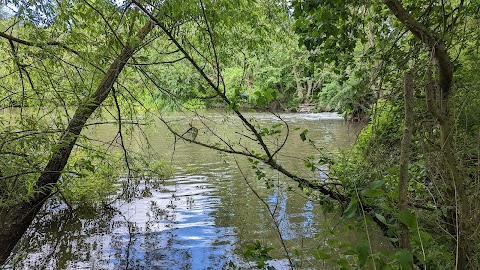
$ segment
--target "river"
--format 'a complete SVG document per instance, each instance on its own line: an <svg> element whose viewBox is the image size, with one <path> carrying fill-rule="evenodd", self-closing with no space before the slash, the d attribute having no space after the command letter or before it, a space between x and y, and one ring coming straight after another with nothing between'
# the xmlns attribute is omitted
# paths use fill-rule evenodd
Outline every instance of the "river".
<svg viewBox="0 0 480 270"><path fill-rule="evenodd" d="M315 265L309 252L321 243L322 223L327 217L318 204L298 189L295 183L274 172L269 173L273 186L268 189L263 181L257 180L254 171L244 157L234 157L197 145L174 140L163 125L159 124L146 130L151 144L176 169L171 177L162 181L150 181L139 179L136 194L128 200L115 202L110 209L68 211L67 207L52 200L38 216L25 236L17 246L7 268L22 269L226 269L230 263L245 269L255 268L255 262L243 255L247 247L258 240L262 245L274 248L269 253L273 258L267 262L278 269L288 269L288 262L268 210L252 189L268 204L270 211L275 211L279 229L289 252L293 255L297 249L295 259L302 268L325 269ZM346 123L339 115L332 113L312 114L281 114L281 118L289 125L291 131L284 149L279 152L279 161L288 169L308 178L318 177L318 172L312 172L305 168L303 158L317 153L333 153L340 149L349 149L358 133L359 126ZM204 119L191 120L190 125L199 126L198 140L209 141L209 133L198 122L207 120L215 124L215 132L235 143L242 139L241 130L245 128L233 118L214 113L207 113ZM249 113L245 115L262 126L270 126L281 121L270 113ZM106 128L98 136L115 136L115 130ZM299 134L306 129L310 142L301 140ZM166 118L173 121L181 116L173 114ZM282 141L271 140L272 145ZM346 233L345 239L352 237Z"/></svg>

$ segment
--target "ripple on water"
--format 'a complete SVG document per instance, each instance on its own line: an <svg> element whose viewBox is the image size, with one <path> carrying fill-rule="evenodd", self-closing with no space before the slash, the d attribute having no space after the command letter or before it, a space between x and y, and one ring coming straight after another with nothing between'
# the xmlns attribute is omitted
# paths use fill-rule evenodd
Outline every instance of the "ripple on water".
<svg viewBox="0 0 480 270"><path fill-rule="evenodd" d="M118 208L121 213L115 217L113 222L121 223L111 232L118 243L105 252L116 255L108 263L113 266L120 266L126 262L125 254L128 254L124 247L129 246L129 260L136 262L134 267L147 269L154 267L169 269L205 269L204 265L221 268L225 265L226 258L233 256L233 248L236 242L234 230L230 227L218 227L212 214L217 210L221 199L217 193L217 189L209 183L207 176L203 176L188 174L179 174L166 181L162 191L152 191L149 197L138 198L129 203L119 203Z"/></svg>
<svg viewBox="0 0 480 270"><path fill-rule="evenodd" d="M174 157L175 166L182 167L170 179L160 182L151 179L139 185L135 191L136 197L114 204L115 211L94 212L82 217L66 217L54 211L49 218L39 217L34 229L29 233L34 237L25 240L21 246L24 251L17 257L23 259L16 269L223 269L230 260L241 266L244 245L259 239L273 247L279 247L276 233L272 229L271 221L265 207L252 193L246 185L234 162L226 162L227 158L215 152L186 143L177 142ZM250 164L239 159L240 165L244 167L244 173L249 174L249 181L277 214L284 238L291 243L300 242L304 243L318 231L318 207L300 197L282 190L267 189L262 181L257 181ZM333 145L338 141L343 145L349 140L348 134L349 130L338 114L327 113L311 114L293 114L281 114L282 119L296 123L290 126L292 132L297 132L293 128L309 129L309 138L320 145ZM298 134L293 133L280 161L295 169L303 167L303 160L298 158L300 153L308 156L312 151L307 144L300 141ZM267 113L247 113L246 118L254 118L266 126L279 122L277 117ZM236 139L242 126L235 127L239 122L227 120L222 131ZM164 138L157 134L163 134L159 127L154 133L159 141L151 140L155 148L162 149L170 145L166 151L171 151L173 142L164 146ZM288 269L286 260L277 260L270 263L280 268ZM276 258L283 257L283 250L274 250L277 254ZM226 116L217 116L213 121L222 121ZM246 263L247 268L253 267L255 263Z"/></svg>

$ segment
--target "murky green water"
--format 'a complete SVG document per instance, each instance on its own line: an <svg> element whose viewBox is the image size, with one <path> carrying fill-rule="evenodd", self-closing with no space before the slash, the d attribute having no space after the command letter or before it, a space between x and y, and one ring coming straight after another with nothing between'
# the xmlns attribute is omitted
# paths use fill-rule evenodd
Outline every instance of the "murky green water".
<svg viewBox="0 0 480 270"><path fill-rule="evenodd" d="M269 253L275 258L270 263L279 269L287 269L285 256L267 209L252 191L247 182L269 206L270 210L275 212L280 230L290 252L301 249L308 255L308 250L320 244L314 235L322 233L320 224L325 217L317 203L306 198L294 183L275 173L271 173L275 186L267 190L264 183L258 180L245 158L226 155L194 144L181 142L174 143L173 138L161 124L147 130L152 147L163 155L177 169L172 177L164 181L141 181L135 193L140 194L127 201L119 201L112 205L113 209L69 213L64 205L50 202L48 208L51 214L39 216L26 236L19 245L10 265L16 269L226 269L229 261L246 268L254 268L255 264L242 256L246 246L257 240L275 249ZM302 158L319 152L314 146L300 140L299 133L307 128L309 137L319 147L324 147L326 151L350 147L359 128L346 123L337 114L323 113L319 114L285 114L280 116L289 124L291 132L286 145L279 154L281 163L291 170L308 178L319 176L304 168ZM241 134L243 127L237 120L208 112L206 119L191 120L191 124L199 127L198 140L214 142L219 139L212 137L207 128L200 125L199 121L208 121L218 134L234 143L248 143L248 139ZM251 113L246 115L263 126L269 126L280 121L269 113ZM321 268L310 263L307 255L302 262L305 268ZM115 136L115 131L107 129L100 131L100 136ZM172 115L167 119L173 120L181 116ZM271 140L271 146L282 142Z"/></svg>

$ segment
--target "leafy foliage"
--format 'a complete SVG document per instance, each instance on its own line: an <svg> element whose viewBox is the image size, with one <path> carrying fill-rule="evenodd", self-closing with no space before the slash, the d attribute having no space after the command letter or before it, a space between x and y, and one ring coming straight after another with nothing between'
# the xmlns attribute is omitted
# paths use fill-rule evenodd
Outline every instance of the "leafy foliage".
<svg viewBox="0 0 480 270"><path fill-rule="evenodd" d="M272 248L270 247L265 247L258 239L254 244L245 246L247 247L244 253L245 257L250 258L256 261L257 263L257 268L262 269L266 268L270 270L271 269L276 269L267 265L266 261L270 259L272 259L272 257L268 255L268 252L272 250Z"/></svg>
<svg viewBox="0 0 480 270"><path fill-rule="evenodd" d="M353 228L367 231L374 224L392 244L396 244L402 224L407 226L412 246L389 252L372 252L370 241L359 239L338 258L331 252L320 248L311 253L318 260L331 260L344 270L352 266L369 267L371 263L380 267L408 269L413 263L430 267L452 266L456 255L451 235L459 233L455 227L459 222L457 208L468 213L466 220L473 226L478 217L478 152L480 123L479 68L479 4L475 1L386 1L382 2L297 0L293 1L148 1L120 3L113 1L1 1L2 7L14 7L11 12L1 12L0 75L0 105L3 114L0 118L0 210L8 209L50 189L58 190L67 202L79 205L91 205L115 194L121 178L158 180L168 175L170 168L162 162L146 161L124 144L139 130L139 120L145 125L163 109L194 111L220 106L239 115L243 107L278 110L299 110L302 106L312 104L318 109L336 110L353 119L370 121L361 133L352 152L336 159L320 155L304 158L305 166L314 172L318 165L328 165L331 181L316 186L322 204L333 197L342 202L328 209L339 210ZM98 105L91 97L117 57L132 44L140 46L129 58L126 66L112 85L112 92L86 125L117 124L118 134L112 141L92 143L86 132L74 135L77 143L59 182L38 188L38 178L48 163L64 146L60 144L67 128L72 128L73 108L79 106L91 107ZM436 44L445 44L448 61L452 63L455 83L450 99L443 93L433 93L437 97L444 96L436 106L446 108L444 115L454 115L452 123L432 112L426 90L438 74L430 78L430 70L438 71L431 60L435 53L401 16L389 6L398 2L406 13L437 38ZM403 119L402 76L409 69L415 74L415 125L411 151L408 190L411 204L408 210L398 208L399 156ZM246 137L258 142L264 152L246 149L242 154L250 157L256 177L270 189L275 185L264 172L260 160L279 170L283 169L265 144L264 139L278 139L282 132L282 125L263 128L243 121L250 133ZM257 242L244 254L258 262L264 268L270 249ZM131 36L154 16L157 27L143 43ZM446 154L452 152L450 161L462 182L453 189L445 164ZM457 190L464 188L465 210L457 205ZM283 173L300 182L302 187L310 186L293 174L284 169ZM118 146L122 154L106 155L111 145ZM469 240L475 244L479 236L477 230L470 230ZM300 140L310 143L307 129L300 133ZM236 152L229 144L225 152Z"/></svg>

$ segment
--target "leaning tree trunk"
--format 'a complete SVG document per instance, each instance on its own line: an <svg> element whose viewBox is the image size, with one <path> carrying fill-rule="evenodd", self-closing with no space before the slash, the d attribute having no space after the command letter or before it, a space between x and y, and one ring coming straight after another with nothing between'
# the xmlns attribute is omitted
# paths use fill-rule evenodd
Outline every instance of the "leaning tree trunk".
<svg viewBox="0 0 480 270"><path fill-rule="evenodd" d="M49 197L65 166L78 136L82 130L85 124L92 114L102 103L106 99L119 75L128 61L139 47L140 43L153 28L155 23L149 21L138 33L123 49L120 54L111 65L94 93L78 107L73 117L69 122L67 128L63 133L56 145L55 150L36 182L37 191L35 196L27 201L18 204L8 209L0 209L0 266L4 263L17 243L29 226L47 198Z"/></svg>
<svg viewBox="0 0 480 270"><path fill-rule="evenodd" d="M427 83L426 92L428 109L439 124L440 130L441 164L443 172L441 175L448 184L445 196L449 196L450 206L456 211L454 228L456 233L456 246L455 250L456 258L456 269L477 269L475 247L477 244L474 239L468 236L471 230L467 211L468 203L465 187L464 179L458 167L453 144L453 127L454 123L452 114L449 109L449 99L451 92L453 77L453 66L446 47L445 42L441 37L415 19L403 6L400 0L384 0L384 2L397 19L416 37L426 46L433 59L433 64L436 69L436 75L435 84Z"/></svg>

